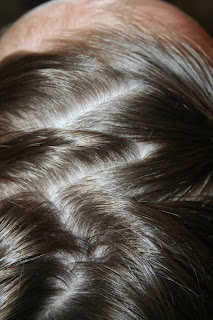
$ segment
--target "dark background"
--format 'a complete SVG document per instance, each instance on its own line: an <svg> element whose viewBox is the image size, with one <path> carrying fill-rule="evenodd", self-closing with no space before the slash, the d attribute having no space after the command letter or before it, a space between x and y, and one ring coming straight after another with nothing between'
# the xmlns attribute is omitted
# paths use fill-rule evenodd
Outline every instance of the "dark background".
<svg viewBox="0 0 213 320"><path fill-rule="evenodd" d="M193 17L208 31L211 36L213 36L213 0L168 0L166 1L174 4ZM49 1L47 0L0 0L0 28L11 23L21 15L32 8L40 4Z"/></svg>

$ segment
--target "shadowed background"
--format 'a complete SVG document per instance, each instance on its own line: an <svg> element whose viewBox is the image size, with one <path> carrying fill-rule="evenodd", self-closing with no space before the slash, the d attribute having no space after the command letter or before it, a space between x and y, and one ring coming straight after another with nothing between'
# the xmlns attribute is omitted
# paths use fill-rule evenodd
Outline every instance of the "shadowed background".
<svg viewBox="0 0 213 320"><path fill-rule="evenodd" d="M208 31L211 36L213 36L213 0L168 0L165 2L169 2L174 4L180 8L194 18ZM0 27L3 27L11 23L21 15L32 8L42 3L47 2L47 0L0 0Z"/></svg>

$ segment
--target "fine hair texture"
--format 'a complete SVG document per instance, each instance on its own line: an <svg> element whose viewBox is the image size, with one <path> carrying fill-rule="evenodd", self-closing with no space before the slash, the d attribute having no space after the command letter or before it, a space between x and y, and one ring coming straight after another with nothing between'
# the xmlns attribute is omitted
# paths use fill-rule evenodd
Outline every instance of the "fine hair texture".
<svg viewBox="0 0 213 320"><path fill-rule="evenodd" d="M64 39L58 42L58 48L42 54L37 53L15 54L0 63L0 320L205 320L211 318L212 271L213 121L213 71L211 62L200 49L165 37L155 36L135 26L103 28L100 24L99 28L76 34L71 40Z"/></svg>

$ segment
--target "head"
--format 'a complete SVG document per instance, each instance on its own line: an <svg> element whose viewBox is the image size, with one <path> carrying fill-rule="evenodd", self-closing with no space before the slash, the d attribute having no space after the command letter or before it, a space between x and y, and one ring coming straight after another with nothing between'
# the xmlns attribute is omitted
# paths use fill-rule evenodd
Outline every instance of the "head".
<svg viewBox="0 0 213 320"><path fill-rule="evenodd" d="M177 39L181 39L187 41L195 47L199 45L207 54L212 55L213 47L213 41L203 29L191 18L175 7L163 1L149 0L132 0L128 1L106 0L82 0L78 1L74 0L58 0L54 1L49 1L26 14L10 27L5 33L0 42L1 48L0 58L20 50L23 51L43 52L48 49L49 41L63 37L68 33L74 33L79 29L83 31L100 23L106 26L112 25L118 23L117 17L121 18L125 21L137 23L148 28L152 32L156 34L163 33Z"/></svg>
<svg viewBox="0 0 213 320"><path fill-rule="evenodd" d="M161 1L109 1L61 1L50 2L21 17L1 38L0 89L0 276L1 319L6 320L61 320L78 319L97 320L175 319L192 320L211 319L209 303L212 287L212 179L213 89L212 40L194 21L176 8Z"/></svg>

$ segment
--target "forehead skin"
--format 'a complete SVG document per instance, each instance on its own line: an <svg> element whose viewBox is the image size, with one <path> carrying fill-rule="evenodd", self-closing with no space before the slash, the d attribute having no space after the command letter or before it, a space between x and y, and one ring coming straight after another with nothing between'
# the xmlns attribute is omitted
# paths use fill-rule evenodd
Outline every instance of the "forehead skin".
<svg viewBox="0 0 213 320"><path fill-rule="evenodd" d="M213 55L213 41L203 29L193 20L177 8L169 4L162 1L152 0L92 0L55 0L47 3L29 12L12 25L0 40L0 61L8 55L18 51L28 51L41 52L47 49L46 45L48 41L61 36L69 31L73 32L74 30L87 28L98 23L110 24L114 23L112 16L107 16L107 11L119 12L123 16L140 23L154 33L163 33L178 39L187 38L190 43L200 46L211 58Z"/></svg>

